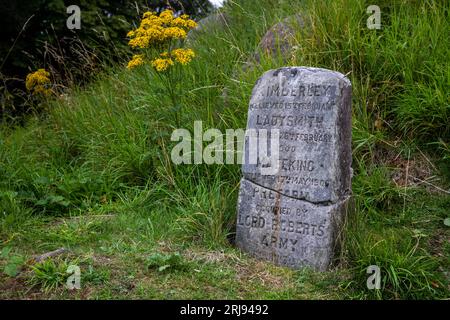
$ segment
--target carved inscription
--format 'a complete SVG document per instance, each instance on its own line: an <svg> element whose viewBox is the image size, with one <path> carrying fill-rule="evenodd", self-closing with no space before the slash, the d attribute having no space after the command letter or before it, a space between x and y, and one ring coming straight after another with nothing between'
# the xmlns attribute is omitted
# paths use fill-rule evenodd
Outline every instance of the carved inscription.
<svg viewBox="0 0 450 320"><path fill-rule="evenodd" d="M284 68L265 74L257 83L253 91L249 106L248 120L247 127L253 129L278 129L280 133L280 158L278 162L278 173L272 176L261 175L261 163L243 165L244 177L258 184L281 193L285 195L314 202L332 202L337 200L342 194L341 190L349 190L349 178L343 180L339 171L349 166L341 166L338 160L341 158L340 145L350 130L339 128L342 118L342 112L349 112L344 105L349 96L349 82L341 75L336 73L328 74L321 69L306 68L292 73L292 68ZM351 155L345 156L345 162L351 163ZM342 174L348 175L347 171Z"/></svg>
<svg viewBox="0 0 450 320"><path fill-rule="evenodd" d="M349 199L351 182L351 110L351 84L342 74L324 69L294 67L268 71L256 82L249 105L247 129L277 129L279 133L279 153L276 169L269 174L260 174L266 163L259 160L252 164L244 163L242 167L243 175L241 182L238 205L238 215L236 225L236 243L240 248L256 257L294 268L309 266L318 270L326 270L332 262L338 230ZM248 152L247 140L244 151Z"/></svg>

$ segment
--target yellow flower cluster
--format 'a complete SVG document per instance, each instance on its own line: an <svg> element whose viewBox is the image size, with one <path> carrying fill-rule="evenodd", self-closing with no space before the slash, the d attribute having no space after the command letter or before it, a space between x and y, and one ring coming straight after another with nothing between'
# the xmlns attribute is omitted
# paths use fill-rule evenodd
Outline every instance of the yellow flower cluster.
<svg viewBox="0 0 450 320"><path fill-rule="evenodd" d="M172 10L166 10L161 12L159 16L155 13L149 12L144 13L143 18L138 28L127 33L127 35L130 39L129 44L132 48L147 48L154 44L158 44L175 39L185 39L188 31L196 27L197 23L190 19L188 15L182 15L179 17L175 18Z"/></svg>
<svg viewBox="0 0 450 320"><path fill-rule="evenodd" d="M127 35L130 39L129 44L132 48L138 48L143 49L150 48L155 48L159 52L164 51L155 58L151 60L150 64L159 72L163 72L167 70L177 62L182 65L186 65L193 59L195 55L193 50L180 48L171 50L172 45L171 40L176 39L182 39L186 38L188 31L196 27L197 23L190 19L188 15L182 15L175 18L172 10L165 10L159 14L152 12L148 12L144 13L143 18L138 28L129 32ZM135 55L133 57L126 67L132 69L145 63L146 61L146 55L149 55L149 50L144 50L145 54Z"/></svg>
<svg viewBox="0 0 450 320"><path fill-rule="evenodd" d="M167 70L170 66L174 65L174 61L170 58L157 58L153 60L151 64L158 72L162 72Z"/></svg>
<svg viewBox="0 0 450 320"><path fill-rule="evenodd" d="M168 68L172 66L177 62L183 65L187 65L195 56L194 50L190 49L185 49L179 48L171 51L170 54L166 52L161 53L159 58L154 59L151 64L158 72L162 72L167 70Z"/></svg>
<svg viewBox="0 0 450 320"><path fill-rule="evenodd" d="M141 65L144 64L144 55L142 54L138 55L133 55L133 56L132 60L129 61L127 67L128 69L132 69Z"/></svg>
<svg viewBox="0 0 450 320"><path fill-rule="evenodd" d="M189 16L184 14L179 17L172 20L171 23L172 26L183 28L190 30L196 27L197 25L197 23L189 18Z"/></svg>
<svg viewBox="0 0 450 320"><path fill-rule="evenodd" d="M50 88L51 82L49 76L50 78L50 73L48 72L44 69L39 69L33 73L31 73L27 75L25 84L28 91L33 91L33 94L37 95L38 94L49 95L52 93L52 89Z"/></svg>
<svg viewBox="0 0 450 320"><path fill-rule="evenodd" d="M185 65L189 63L195 56L195 54L193 50L191 49L183 49L179 48L181 49L176 49L171 52L171 56L173 56L177 62L178 62L183 65Z"/></svg>

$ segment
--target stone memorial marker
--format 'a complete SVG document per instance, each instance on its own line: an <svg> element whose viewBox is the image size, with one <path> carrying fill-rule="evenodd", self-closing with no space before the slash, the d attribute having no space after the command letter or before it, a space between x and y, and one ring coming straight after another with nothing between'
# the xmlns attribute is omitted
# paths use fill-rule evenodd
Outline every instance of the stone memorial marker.
<svg viewBox="0 0 450 320"><path fill-rule="evenodd" d="M279 136L279 150L276 161L270 164L273 170L268 174L263 169L268 164L258 156L258 162L248 162L248 155L251 149L256 147L246 137L244 153L246 157L242 166L243 176L239 192L236 243L238 247L256 257L294 268L311 267L316 270L326 270L330 265L337 250L342 223L346 213L351 193L351 85L349 80L341 73L319 68L295 67L286 67L268 71L256 82L249 105L247 128L257 132L267 130L269 136L278 129Z"/></svg>

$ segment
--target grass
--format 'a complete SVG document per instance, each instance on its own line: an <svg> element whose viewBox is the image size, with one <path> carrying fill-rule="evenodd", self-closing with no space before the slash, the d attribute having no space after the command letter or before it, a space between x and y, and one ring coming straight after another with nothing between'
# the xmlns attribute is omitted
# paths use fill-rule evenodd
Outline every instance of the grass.
<svg viewBox="0 0 450 320"><path fill-rule="evenodd" d="M229 16L229 24L196 38L191 44L198 56L184 71L179 101L181 126L193 132L193 121L203 120L203 128L233 129L245 127L248 101L255 81L265 70L286 65L305 65L334 69L348 75L353 85L353 189L356 211L349 219L339 265L330 272L295 271L254 260L233 247L230 241L233 237L240 172L239 165L174 165L170 159L171 141L174 119L160 79L145 67L129 73L122 64L108 69L87 87L77 88L47 103L43 114L29 118L25 126L2 125L0 132L0 268L1 298L149 299L206 298L255 299L448 299L448 275L450 263L449 228L442 222L449 216L450 198L447 191L450 187L448 78L448 6L440 1L378 1L382 11L382 30L369 30L365 27L369 2L352 0L291 2L262 0L257 5L250 1L229 1L224 9ZM307 12L311 20L307 32L299 32L288 60L262 55L260 64L246 69L243 64L252 57L260 39L273 24L297 12ZM69 291L65 286L66 266L74 263L81 267L82 290ZM382 290L368 291L366 268L374 263L381 268ZM69 249L65 256L35 264L32 257L62 247Z"/></svg>

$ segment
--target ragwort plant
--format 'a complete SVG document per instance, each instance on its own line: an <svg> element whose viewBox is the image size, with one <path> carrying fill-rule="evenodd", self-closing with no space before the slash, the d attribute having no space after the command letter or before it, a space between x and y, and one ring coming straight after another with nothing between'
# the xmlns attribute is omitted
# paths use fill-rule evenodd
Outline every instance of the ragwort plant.
<svg viewBox="0 0 450 320"><path fill-rule="evenodd" d="M132 69L149 63L160 77L166 89L171 100L173 111L176 117L176 123L178 128L180 124L180 117L179 115L181 108L177 101L178 97L178 90L180 79L180 73L179 66L186 66L195 56L194 50L188 48L184 48L184 41L189 31L197 26L197 23L184 14L176 18L172 10L168 9L162 12L158 15L152 12L145 12L138 28L130 31L127 35L130 39L129 44L133 49L139 49L142 53L134 55L132 59L128 62L127 68Z"/></svg>
<svg viewBox="0 0 450 320"><path fill-rule="evenodd" d="M40 69L36 71L27 75L26 80L26 87L29 92L32 92L33 95L41 95L47 96L53 93L52 87L51 89L50 73L44 69Z"/></svg>

